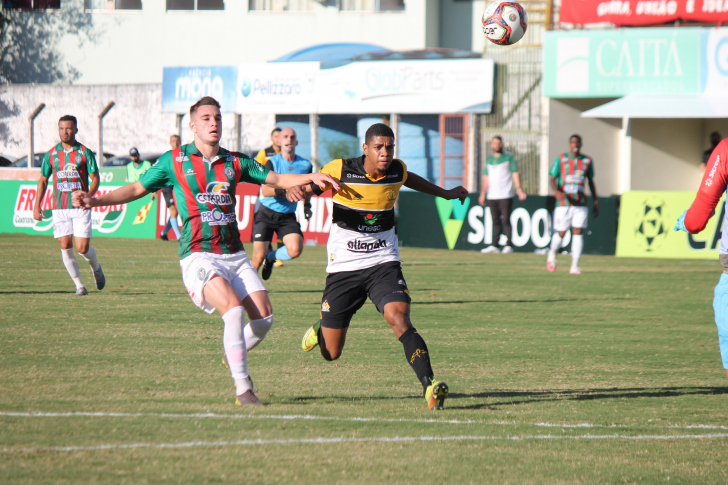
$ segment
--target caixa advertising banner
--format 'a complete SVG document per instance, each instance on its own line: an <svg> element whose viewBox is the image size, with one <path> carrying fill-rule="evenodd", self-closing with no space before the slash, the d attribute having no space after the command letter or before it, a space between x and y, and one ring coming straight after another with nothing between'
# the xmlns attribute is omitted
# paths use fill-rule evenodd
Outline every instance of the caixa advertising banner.
<svg viewBox="0 0 728 485"><path fill-rule="evenodd" d="M33 217L33 210L37 194L37 184L24 181L10 181L2 180L0 184L0 205L3 209L0 218L0 233L18 233L52 235L52 214L51 205L53 188L51 183L41 204L42 220L37 222ZM96 207L91 211L93 236L108 237L154 238L154 217L148 217L150 211L153 211L150 195L133 202L116 206ZM102 195L122 186L124 182L122 177L116 184L103 182L96 195Z"/></svg>
<svg viewBox="0 0 728 485"><path fill-rule="evenodd" d="M616 256L629 257L704 259L718 259L718 253L725 216L725 197L720 200L716 208L716 214L709 220L705 229L699 234L695 235L673 230L679 216L690 207L695 197L695 192L673 192L631 191L622 195Z"/></svg>
<svg viewBox="0 0 728 485"><path fill-rule="evenodd" d="M400 244L404 246L478 251L493 243L493 223L489 208L478 205L478 194L471 194L463 205L457 200L450 201L416 192L402 191L399 197L399 208L397 225ZM513 250L519 252L533 252L546 249L550 245L552 230L552 218L555 201L553 197L530 196L524 201L514 200L511 216ZM615 251L617 228L617 197L600 197L600 215L595 219L590 211L585 238L584 253L613 255ZM564 250L569 250L571 232L567 232L563 245ZM505 242L502 235L501 242Z"/></svg>

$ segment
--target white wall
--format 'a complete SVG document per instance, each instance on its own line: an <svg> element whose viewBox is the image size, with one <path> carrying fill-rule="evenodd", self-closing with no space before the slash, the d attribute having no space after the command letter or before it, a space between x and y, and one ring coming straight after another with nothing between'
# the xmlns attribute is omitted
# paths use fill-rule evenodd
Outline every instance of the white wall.
<svg viewBox="0 0 728 485"><path fill-rule="evenodd" d="M704 148L703 120L687 119L634 119L632 123L632 169L631 174L632 190L679 190L684 191L697 190L703 173L699 166Z"/></svg>
<svg viewBox="0 0 728 485"><path fill-rule="evenodd" d="M437 46L438 37L432 30L432 24L439 21L438 13L427 10L439 6L439 0L410 0L402 12L344 12L318 4L313 12L264 12L247 10L247 0L226 0L224 11L165 11L165 0L147 0L140 11L110 11L93 13L93 21L100 36L96 43L88 42L79 47L75 38L66 37L61 47L68 61L82 73L78 83L89 84L161 83L163 66L216 65L234 65L246 62L265 62L301 48L323 43L338 42L360 42L377 44L392 49L415 49Z"/></svg>
<svg viewBox="0 0 728 485"><path fill-rule="evenodd" d="M109 101L116 103L104 119L104 152L118 155L127 154L131 147L136 147L143 153L159 153L169 150L169 135L177 133L176 115L161 112L161 84L141 85L62 86L54 85L12 85L0 87L0 99L10 107L10 113L1 113L0 122L6 125L13 140L0 144L0 154L8 156L11 160L26 155L28 151L29 114L42 102L47 105L35 120L35 152L45 152L59 142L57 127L58 119L68 113L77 117L79 130L77 140L96 152L98 148L98 114ZM244 115L243 121L244 151L253 151L269 145L269 134L275 123L275 115ZM235 143L233 115L225 114L223 118L223 146L234 149ZM192 135L188 127L189 117L183 119L182 139L184 144L192 141Z"/></svg>

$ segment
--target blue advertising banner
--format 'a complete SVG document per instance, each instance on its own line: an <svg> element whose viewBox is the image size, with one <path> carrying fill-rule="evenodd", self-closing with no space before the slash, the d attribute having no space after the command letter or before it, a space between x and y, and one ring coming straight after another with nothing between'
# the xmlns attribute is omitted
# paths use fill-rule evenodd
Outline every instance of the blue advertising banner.
<svg viewBox="0 0 728 485"><path fill-rule="evenodd" d="M162 110L165 112L184 113L188 112L191 105L204 96L212 96L221 103L223 112L235 112L237 98L236 92L238 73L238 68L234 66L213 66L211 67L165 67L163 71L162 96Z"/></svg>

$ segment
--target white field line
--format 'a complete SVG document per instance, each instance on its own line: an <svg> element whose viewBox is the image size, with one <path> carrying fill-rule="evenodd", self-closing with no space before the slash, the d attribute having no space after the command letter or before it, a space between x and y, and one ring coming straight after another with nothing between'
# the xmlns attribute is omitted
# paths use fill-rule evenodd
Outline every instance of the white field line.
<svg viewBox="0 0 728 485"><path fill-rule="evenodd" d="M679 425L659 426L648 423L639 426L615 424L608 425L587 423L547 423L543 422L533 423L510 421L495 421L427 419L399 418L338 417L307 415L255 415L208 413L126 413L102 412L65 412L61 413L47 412L0 412L0 417L45 418L68 418L79 417L102 418L106 417L119 418L147 418L187 419L191 418L204 419L263 420L310 420L352 422L364 422L440 424L470 425L477 424L499 426L529 426L559 428L617 428L628 429L632 428L695 429L728 430L728 426L699 424L695 425Z"/></svg>
<svg viewBox="0 0 728 485"><path fill-rule="evenodd" d="M233 441L199 441L172 443L150 443L110 444L90 446L71 446L36 448L0 448L0 453L72 452L77 451L96 451L130 449L164 449L206 447L252 446L297 444L328 444L351 443L388 443L423 442L480 441L572 440L628 440L632 441L651 440L704 439L719 439L728 438L728 433L715 433L713 434L683 435L638 435L634 436L617 434L601 435L534 435L512 436L435 436L352 438L343 437L333 438L272 439L241 440Z"/></svg>

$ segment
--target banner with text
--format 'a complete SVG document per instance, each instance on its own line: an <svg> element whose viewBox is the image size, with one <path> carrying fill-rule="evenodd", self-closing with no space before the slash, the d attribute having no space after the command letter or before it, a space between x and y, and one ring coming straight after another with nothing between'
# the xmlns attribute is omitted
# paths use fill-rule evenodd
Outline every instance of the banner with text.
<svg viewBox="0 0 728 485"><path fill-rule="evenodd" d="M675 232L673 229L679 216L690 207L695 197L695 192L666 192L632 191L622 195L620 213L616 255L626 257L676 258L697 259L717 259L725 211L724 198L720 201L715 214L711 219L703 232L697 235L691 235L681 231Z"/></svg>
<svg viewBox="0 0 728 485"><path fill-rule="evenodd" d="M478 205L478 194L471 194L463 205L458 200L450 201L417 192L403 191L399 195L398 237L402 246L471 250L480 250L493 243L493 223L489 208ZM524 201L515 200L510 220L512 227L512 240L515 251L524 252L542 251L550 245L552 230L552 215L555 202L554 197L530 196ZM615 254L617 219L617 197L601 197L600 202L600 214L596 219L590 214L585 235L584 253L589 254ZM571 240L568 232L562 246L567 249ZM506 240L502 236L501 245Z"/></svg>
<svg viewBox="0 0 728 485"><path fill-rule="evenodd" d="M560 15L560 22L582 25L586 24L607 22L622 26L633 25L648 25L661 24L678 20L719 23L728 21L728 4L723 0L562 0L559 11Z"/></svg>

